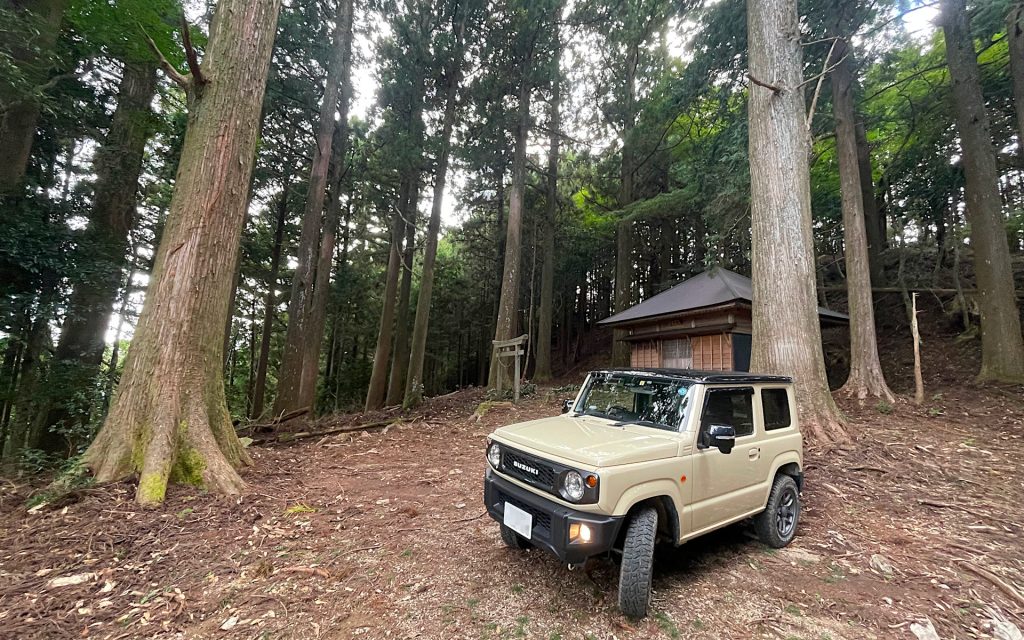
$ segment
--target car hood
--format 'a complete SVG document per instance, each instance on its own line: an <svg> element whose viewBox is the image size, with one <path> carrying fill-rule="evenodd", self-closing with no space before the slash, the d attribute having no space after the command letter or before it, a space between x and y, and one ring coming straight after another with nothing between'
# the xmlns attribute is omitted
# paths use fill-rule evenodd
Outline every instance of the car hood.
<svg viewBox="0 0 1024 640"><path fill-rule="evenodd" d="M635 425L613 426L617 423L592 416L575 417L563 415L504 426L493 432L496 437L512 446L518 445L532 449L540 453L547 453L594 468L605 467L672 457L678 454L679 440L667 432L661 434L657 429Z"/></svg>

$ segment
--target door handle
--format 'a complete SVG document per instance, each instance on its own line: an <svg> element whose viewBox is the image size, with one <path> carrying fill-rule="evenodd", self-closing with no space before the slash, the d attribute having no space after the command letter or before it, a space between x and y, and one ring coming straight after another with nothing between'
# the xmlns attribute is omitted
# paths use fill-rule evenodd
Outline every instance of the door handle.
<svg viewBox="0 0 1024 640"><path fill-rule="evenodd" d="M759 446L748 450L748 458L751 460L756 460L759 458L760 450Z"/></svg>

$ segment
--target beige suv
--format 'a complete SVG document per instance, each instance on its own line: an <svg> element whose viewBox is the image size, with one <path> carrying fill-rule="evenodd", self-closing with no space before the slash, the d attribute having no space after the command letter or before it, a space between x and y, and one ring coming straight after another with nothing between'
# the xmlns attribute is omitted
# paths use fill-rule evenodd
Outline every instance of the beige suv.
<svg viewBox="0 0 1024 640"><path fill-rule="evenodd" d="M772 547L783 547L793 539L799 518L802 481L802 445L791 378L777 376L656 369L591 371L574 401L566 399L561 416L508 425L494 431L487 442L484 498L489 514L499 522L504 544L516 549L535 547L547 550L572 567L602 553L621 556L619 604L626 616L641 618L648 613L655 542L664 540L677 546L696 537L750 517L761 540Z"/></svg>

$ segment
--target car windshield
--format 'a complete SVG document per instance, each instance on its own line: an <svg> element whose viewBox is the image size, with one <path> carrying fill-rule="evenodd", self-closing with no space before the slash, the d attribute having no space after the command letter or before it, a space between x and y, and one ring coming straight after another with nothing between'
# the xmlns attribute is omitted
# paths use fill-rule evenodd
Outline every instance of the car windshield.
<svg viewBox="0 0 1024 640"><path fill-rule="evenodd" d="M673 431L678 431L689 405L689 393L692 383L688 381L630 373L598 372L590 374L575 408L576 413L596 416L617 421L623 424L635 424Z"/></svg>

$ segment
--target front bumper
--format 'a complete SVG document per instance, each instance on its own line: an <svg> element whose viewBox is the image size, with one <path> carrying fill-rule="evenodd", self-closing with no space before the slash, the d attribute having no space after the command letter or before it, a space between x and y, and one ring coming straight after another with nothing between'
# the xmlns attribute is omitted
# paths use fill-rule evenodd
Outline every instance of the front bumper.
<svg viewBox="0 0 1024 640"><path fill-rule="evenodd" d="M503 523L505 502L509 502L531 514L533 521L530 542L535 546L546 550L567 564L580 564L589 557L605 553L612 550L625 516L607 516L584 512L563 506L518 486L496 474L489 466L485 474L484 491L484 501L489 515L499 523ZM569 542L569 527L571 523L587 524L591 531L591 540L585 543L578 540Z"/></svg>

